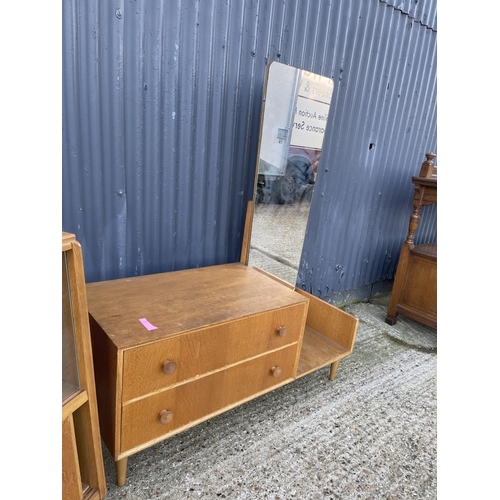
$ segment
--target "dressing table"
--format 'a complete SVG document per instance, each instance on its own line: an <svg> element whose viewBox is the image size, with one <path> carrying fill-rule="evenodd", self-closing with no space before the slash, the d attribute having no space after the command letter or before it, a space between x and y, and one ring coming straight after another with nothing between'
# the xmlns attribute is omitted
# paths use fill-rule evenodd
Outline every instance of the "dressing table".
<svg viewBox="0 0 500 500"><path fill-rule="evenodd" d="M254 202L248 202L240 262L91 283L86 286L92 339L101 435L116 464L117 485L125 485L128 457L204 421L326 366L330 366L329 379L334 379L340 360L352 354L358 325L357 318L266 271L249 263ZM288 106L277 108L292 111L285 125L290 125L298 98L307 99L307 92L318 91L324 77L273 62L273 70L280 80L272 83L282 100L286 88L291 97ZM270 132L264 136L273 142L270 148L259 148L260 152L280 150L274 157L287 161L281 153L291 150L285 139L295 137L289 128L286 135L280 124L269 123L265 117L260 129L278 130L280 134ZM263 109L273 101L269 92L263 102ZM317 110L324 110L329 105L315 103Z"/></svg>

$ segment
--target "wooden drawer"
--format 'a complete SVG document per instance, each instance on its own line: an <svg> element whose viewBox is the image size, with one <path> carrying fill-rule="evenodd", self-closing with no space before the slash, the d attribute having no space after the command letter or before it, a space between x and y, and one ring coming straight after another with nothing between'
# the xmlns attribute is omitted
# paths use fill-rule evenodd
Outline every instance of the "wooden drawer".
<svg viewBox="0 0 500 500"><path fill-rule="evenodd" d="M307 311L307 303L299 303L292 306L198 330L125 351L124 358L123 393L122 402L126 402L173 385L261 354L297 342L304 324ZM164 364L168 361L174 363L169 365L170 371L175 367L174 371L168 374L164 374ZM286 328L286 334L280 337L280 327Z"/></svg>
<svg viewBox="0 0 500 500"><path fill-rule="evenodd" d="M175 431L192 426L246 400L252 399L292 379L297 352L298 344L293 344L284 348L222 370L125 405L122 409L121 453L166 438ZM173 413L170 423L162 424L160 418L164 410ZM271 369L276 366L281 369L281 373L277 378Z"/></svg>

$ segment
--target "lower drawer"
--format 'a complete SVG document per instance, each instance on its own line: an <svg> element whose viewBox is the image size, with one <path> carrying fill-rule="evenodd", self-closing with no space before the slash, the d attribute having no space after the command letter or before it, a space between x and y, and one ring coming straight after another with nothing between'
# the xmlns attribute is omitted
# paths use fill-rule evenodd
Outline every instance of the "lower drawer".
<svg viewBox="0 0 500 500"><path fill-rule="evenodd" d="M190 423L197 423L234 406L239 401L250 399L268 391L274 386L293 380L298 343L287 347L178 386L125 405L122 410L121 449L122 453L150 442L169 435L181 427L189 427Z"/></svg>

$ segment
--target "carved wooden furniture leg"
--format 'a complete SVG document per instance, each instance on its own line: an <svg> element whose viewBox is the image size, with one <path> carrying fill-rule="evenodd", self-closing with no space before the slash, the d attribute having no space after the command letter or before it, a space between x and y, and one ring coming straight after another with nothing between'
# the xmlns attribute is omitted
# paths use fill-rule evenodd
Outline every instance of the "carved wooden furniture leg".
<svg viewBox="0 0 500 500"><path fill-rule="evenodd" d="M115 462L116 469L117 483L118 486L123 486L125 485L126 477L126 468L127 470L128 457L119 460Z"/></svg>
<svg viewBox="0 0 500 500"><path fill-rule="evenodd" d="M338 361L333 362L330 367L330 373L329 378L332 382L334 380L338 368L339 362L341 360L336 360Z"/></svg>

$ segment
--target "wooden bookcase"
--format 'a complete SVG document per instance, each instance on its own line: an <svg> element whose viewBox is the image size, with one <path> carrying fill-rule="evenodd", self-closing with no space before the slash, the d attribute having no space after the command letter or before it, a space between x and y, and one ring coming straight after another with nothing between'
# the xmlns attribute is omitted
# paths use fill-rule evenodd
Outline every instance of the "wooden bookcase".
<svg viewBox="0 0 500 500"><path fill-rule="evenodd" d="M73 234L62 232L62 239L62 499L67 500L99 500L105 497L106 487L98 418L87 303L83 263L81 247Z"/></svg>

